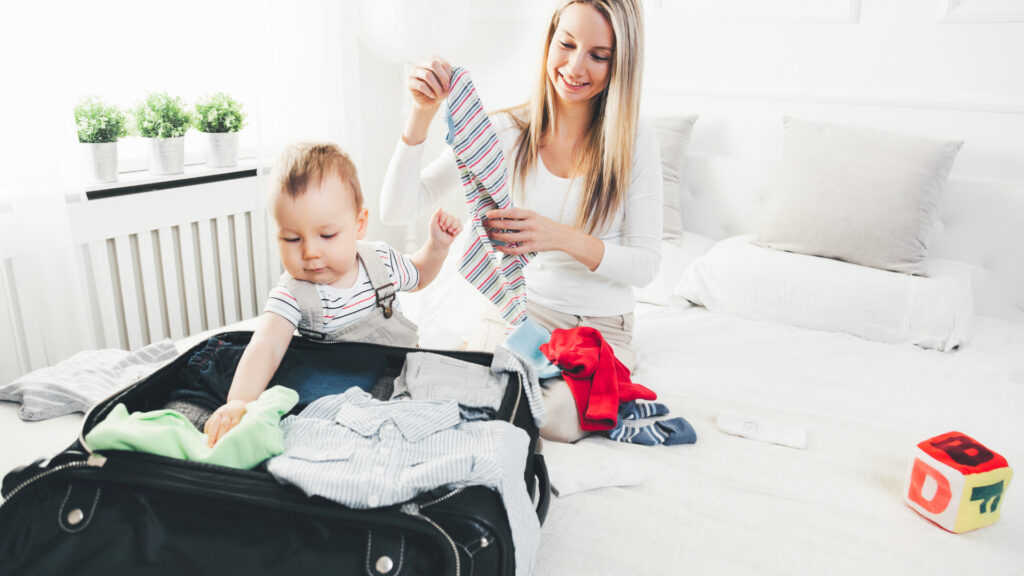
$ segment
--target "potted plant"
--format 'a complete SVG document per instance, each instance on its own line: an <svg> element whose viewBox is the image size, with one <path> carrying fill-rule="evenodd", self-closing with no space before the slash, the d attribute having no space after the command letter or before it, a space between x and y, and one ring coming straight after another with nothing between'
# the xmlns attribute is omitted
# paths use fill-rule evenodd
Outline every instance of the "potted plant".
<svg viewBox="0 0 1024 576"><path fill-rule="evenodd" d="M237 166L238 152L238 132L244 125L245 117L240 103L226 94L221 92L201 99L195 105L195 123L198 130L208 134L208 147L207 166L215 168Z"/></svg>
<svg viewBox="0 0 1024 576"><path fill-rule="evenodd" d="M184 136L193 121L192 115L180 97L172 97L164 92L159 93L149 93L144 101L140 102L135 109L135 123L139 135L151 140L150 171L155 174L179 174L184 172Z"/></svg>
<svg viewBox="0 0 1024 576"><path fill-rule="evenodd" d="M90 149L90 154L93 179L99 182L116 182L118 177L117 141L126 135L126 116L123 110L114 105L108 105L96 96L86 96L73 108L79 142L87 145Z"/></svg>

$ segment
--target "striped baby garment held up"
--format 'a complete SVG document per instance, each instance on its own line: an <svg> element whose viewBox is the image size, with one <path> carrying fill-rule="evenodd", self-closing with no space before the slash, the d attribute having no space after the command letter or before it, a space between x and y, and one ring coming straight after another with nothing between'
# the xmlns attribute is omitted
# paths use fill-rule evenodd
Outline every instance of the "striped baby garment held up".
<svg viewBox="0 0 1024 576"><path fill-rule="evenodd" d="M506 162L500 143L490 120L483 107L468 73L462 68L454 67L445 115L448 126L447 141L454 153L471 218L470 241L459 263L459 271L473 286L497 306L504 320L514 326L527 319L524 268L532 255L509 255L496 252L482 222L488 210L512 208Z"/></svg>

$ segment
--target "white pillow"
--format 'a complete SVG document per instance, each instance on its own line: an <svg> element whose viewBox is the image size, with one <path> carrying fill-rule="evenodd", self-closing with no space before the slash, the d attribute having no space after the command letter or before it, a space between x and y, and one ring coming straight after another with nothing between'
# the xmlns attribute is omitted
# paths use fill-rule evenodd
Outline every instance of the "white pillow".
<svg viewBox="0 0 1024 576"><path fill-rule="evenodd" d="M806 121L785 117L784 170L782 185L768 201L758 239L763 245L778 249L833 258L882 269L924 275L928 237L934 222L941 192L962 141L939 140L874 129Z"/></svg>
<svg viewBox="0 0 1024 576"><path fill-rule="evenodd" d="M675 287L687 266L707 251L716 242L710 238L683 230L679 246L664 239L661 248L661 259L659 271L655 279L646 286L634 289L635 297L638 302L644 302L657 305L666 306L683 303L681 299L673 294Z"/></svg>
<svg viewBox="0 0 1024 576"><path fill-rule="evenodd" d="M655 130L658 139L663 179L663 239L677 245L682 239L681 188L686 150L693 127L699 116L661 116L645 117Z"/></svg>
<svg viewBox="0 0 1024 576"><path fill-rule="evenodd" d="M871 340L890 343L908 343L949 352L969 339L974 313L969 267L963 262L935 260L927 261L928 277L906 275L824 258L768 249L757 245L752 234L723 239L688 267L676 288L675 294L715 311L757 320L770 320L806 328L849 333Z"/></svg>

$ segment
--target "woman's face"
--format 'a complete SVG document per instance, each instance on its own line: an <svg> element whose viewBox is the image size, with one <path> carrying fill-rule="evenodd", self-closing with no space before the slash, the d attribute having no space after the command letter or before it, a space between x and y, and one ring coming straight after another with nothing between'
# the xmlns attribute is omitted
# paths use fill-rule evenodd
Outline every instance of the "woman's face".
<svg viewBox="0 0 1024 576"><path fill-rule="evenodd" d="M567 6L562 12L558 26L552 38L547 57L547 75L554 88L558 100L569 105L588 102L603 91L608 84L614 48L614 35L610 23L592 5L578 3Z"/></svg>

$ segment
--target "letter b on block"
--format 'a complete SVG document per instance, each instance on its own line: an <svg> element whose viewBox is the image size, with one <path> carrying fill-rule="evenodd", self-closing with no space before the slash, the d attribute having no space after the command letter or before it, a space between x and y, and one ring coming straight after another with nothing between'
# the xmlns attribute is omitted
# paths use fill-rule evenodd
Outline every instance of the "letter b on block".
<svg viewBox="0 0 1024 576"><path fill-rule="evenodd" d="M907 504L922 515L951 532L959 533L990 525L999 519L1000 505L1013 473L1004 458L973 439L959 432L949 432L918 444L911 459L910 472L904 491Z"/></svg>

